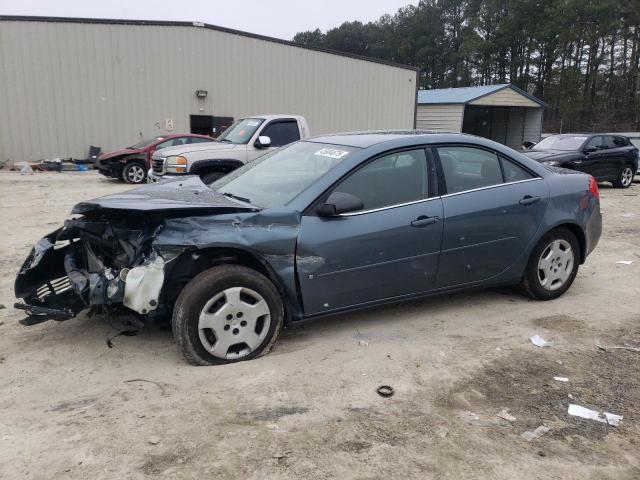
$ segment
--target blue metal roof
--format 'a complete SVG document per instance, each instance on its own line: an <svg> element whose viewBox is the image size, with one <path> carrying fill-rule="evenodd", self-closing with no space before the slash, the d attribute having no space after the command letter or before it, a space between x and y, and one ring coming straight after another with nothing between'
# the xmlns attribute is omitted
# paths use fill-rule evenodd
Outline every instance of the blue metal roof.
<svg viewBox="0 0 640 480"><path fill-rule="evenodd" d="M493 85L442 89L424 90L418 90L418 104L466 104L477 99L491 94L506 88L510 88L542 106L546 106L544 102L511 84L499 84Z"/></svg>

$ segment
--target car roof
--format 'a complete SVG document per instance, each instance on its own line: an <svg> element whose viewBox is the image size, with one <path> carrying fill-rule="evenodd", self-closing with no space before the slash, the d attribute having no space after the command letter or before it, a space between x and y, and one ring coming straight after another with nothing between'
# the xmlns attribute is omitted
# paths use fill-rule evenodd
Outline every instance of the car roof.
<svg viewBox="0 0 640 480"><path fill-rule="evenodd" d="M437 141L444 135L451 135L455 133L438 132L426 130L379 130L375 131L348 132L331 134L319 136L306 140L311 142L332 144L348 146L360 148L366 148L378 144L404 138L410 138L414 139L421 136L425 137L425 140L432 141ZM454 134L457 135L463 135L468 136L465 134Z"/></svg>
<svg viewBox="0 0 640 480"><path fill-rule="evenodd" d="M255 115L250 115L242 117L242 119L252 119L250 118L256 119L260 118L269 121L277 119L293 119L300 120L305 118L301 115L289 114L257 114Z"/></svg>

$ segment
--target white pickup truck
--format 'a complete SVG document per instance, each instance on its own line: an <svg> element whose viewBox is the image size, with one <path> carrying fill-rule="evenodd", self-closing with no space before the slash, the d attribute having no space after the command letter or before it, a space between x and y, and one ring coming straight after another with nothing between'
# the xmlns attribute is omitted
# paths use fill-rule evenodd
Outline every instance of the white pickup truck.
<svg viewBox="0 0 640 480"><path fill-rule="evenodd" d="M274 149L311 136L305 117L295 115L257 115L241 119L224 131L216 141L191 145L171 147L156 151L152 157L151 168L148 173L148 182L155 182L170 177L182 175L198 175L208 185L234 170Z"/></svg>

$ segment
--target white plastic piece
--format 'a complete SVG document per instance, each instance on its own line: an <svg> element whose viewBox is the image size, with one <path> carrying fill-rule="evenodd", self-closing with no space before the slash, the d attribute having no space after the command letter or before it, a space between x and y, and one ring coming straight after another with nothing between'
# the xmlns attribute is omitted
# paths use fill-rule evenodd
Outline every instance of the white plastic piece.
<svg viewBox="0 0 640 480"><path fill-rule="evenodd" d="M568 377L563 377L555 376L552 378L556 381L565 383L570 381L569 380Z"/></svg>
<svg viewBox="0 0 640 480"><path fill-rule="evenodd" d="M616 261L616 264L625 265L631 265L633 264L633 260L622 260L620 261Z"/></svg>
<svg viewBox="0 0 640 480"><path fill-rule="evenodd" d="M507 409L502 410L496 414L499 418L512 422L516 420L516 419L517 418L510 414L509 413Z"/></svg>
<svg viewBox="0 0 640 480"><path fill-rule="evenodd" d="M619 426L619 422L623 419L623 415L618 415L607 412L600 412L593 410L574 404L570 404L568 408L568 414L574 416L597 421L602 423L606 423L612 426Z"/></svg>
<svg viewBox="0 0 640 480"><path fill-rule="evenodd" d="M139 313L144 314L156 309L158 304L158 299L164 280L164 260L159 256L155 260L147 264L130 269L126 276L123 305Z"/></svg>
<svg viewBox="0 0 640 480"><path fill-rule="evenodd" d="M529 431L525 431L525 432L521 434L522 438L523 438L528 441L531 441L538 438L542 436L550 431L550 428L547 427L543 425L542 425L533 430Z"/></svg>
<svg viewBox="0 0 640 480"><path fill-rule="evenodd" d="M536 334L535 336L530 337L531 342L535 345L542 348L551 346L553 344L552 343L545 340L540 336Z"/></svg>

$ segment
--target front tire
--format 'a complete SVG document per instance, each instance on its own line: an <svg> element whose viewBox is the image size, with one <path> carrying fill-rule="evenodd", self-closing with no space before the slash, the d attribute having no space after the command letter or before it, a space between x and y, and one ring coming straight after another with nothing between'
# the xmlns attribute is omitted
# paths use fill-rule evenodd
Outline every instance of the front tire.
<svg viewBox="0 0 640 480"><path fill-rule="evenodd" d="M579 244L574 234L566 228L557 228L544 235L532 252L521 283L524 292L533 299L546 301L558 298L568 290L576 277L579 265Z"/></svg>
<svg viewBox="0 0 640 480"><path fill-rule="evenodd" d="M131 184L141 184L146 183L147 173L146 169L144 164L140 162L134 161L126 164L122 171L122 177L126 183Z"/></svg>
<svg viewBox="0 0 640 480"><path fill-rule="evenodd" d="M613 186L617 188L626 188L630 187L633 182L635 172L634 171L633 166L629 165L625 165L620 171L617 179L612 182Z"/></svg>
<svg viewBox="0 0 640 480"><path fill-rule="evenodd" d="M184 287L175 304L172 322L174 337L187 361L194 365L214 365L231 363L252 359L265 354L271 349L279 334L284 320L284 310L282 298L273 283L263 275L246 267L234 265L222 265L205 271L196 276Z"/></svg>

